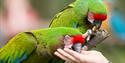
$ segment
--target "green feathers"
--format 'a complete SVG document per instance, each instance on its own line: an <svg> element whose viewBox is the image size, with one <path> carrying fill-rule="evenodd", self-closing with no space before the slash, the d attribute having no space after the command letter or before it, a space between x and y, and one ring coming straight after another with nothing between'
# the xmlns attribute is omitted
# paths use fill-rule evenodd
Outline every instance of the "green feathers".
<svg viewBox="0 0 125 63"><path fill-rule="evenodd" d="M63 27L60 27L56 28L52 28L42 29L36 30L29 32L23 32L18 34L9 41L4 47L0 49L0 63L32 63L36 62L41 63L51 63L51 61L55 61L57 59L55 58L57 57L53 56L54 50L55 52L57 48L63 47L64 43L63 45L63 37L66 35L73 36L71 35L81 34L81 32L80 32L76 29Z"/></svg>
<svg viewBox="0 0 125 63"><path fill-rule="evenodd" d="M107 14L106 6L104 4L102 0L89 0L89 4L88 2L89 6L89 11L94 13L103 14Z"/></svg>
<svg viewBox="0 0 125 63"><path fill-rule="evenodd" d="M27 33L23 32L25 33L21 33L17 35L8 42L4 47L0 49L0 63L19 63L23 60L27 58L33 51L34 50L35 50L37 43L36 45L37 42L35 38L34 40L34 38L31 34Z"/></svg>
<svg viewBox="0 0 125 63"><path fill-rule="evenodd" d="M88 19L88 12L91 12L97 14L105 14L106 16L107 12L106 14L106 9L105 5L104 5L102 0L76 0L76 1L72 3L68 6L66 6L68 7L64 9L53 18L51 24L48 26L52 28L53 27L70 27L79 29L80 32L84 33L87 29L91 29L92 24L89 23L87 19Z"/></svg>
<svg viewBox="0 0 125 63"><path fill-rule="evenodd" d="M51 24L48 26L51 28L35 30L28 32L23 32L18 34L9 41L4 47L0 49L0 63L53 63L51 62L55 63L59 60L60 63L64 62L63 61L59 59L54 56L53 55L54 51L58 48L64 47L63 46L63 37L66 35L70 35L70 36L78 34L82 34L82 33L86 32L87 29L91 28L91 26L90 22L87 21L88 13L89 12L97 13L102 14L106 14L106 9L102 1L103 0L76 0L76 1L69 5L59 13L53 18ZM70 27L72 28L67 28Z"/></svg>
<svg viewBox="0 0 125 63"><path fill-rule="evenodd" d="M86 31L87 26L86 23L85 18L88 11L88 4L87 6L88 2L89 1L84 0L86 1L82 0L76 0L76 1L67 6L68 7L64 9L54 17L49 27L68 27L77 28L82 32Z"/></svg>

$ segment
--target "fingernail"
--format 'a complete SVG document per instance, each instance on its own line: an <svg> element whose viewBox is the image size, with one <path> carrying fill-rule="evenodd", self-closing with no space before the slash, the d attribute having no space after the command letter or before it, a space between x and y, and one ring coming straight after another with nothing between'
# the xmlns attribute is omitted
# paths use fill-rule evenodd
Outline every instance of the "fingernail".
<svg viewBox="0 0 125 63"><path fill-rule="evenodd" d="M58 50L57 48L57 51L61 51L60 47Z"/></svg>
<svg viewBox="0 0 125 63"><path fill-rule="evenodd" d="M68 50L68 48L64 48L64 50Z"/></svg>
<svg viewBox="0 0 125 63"><path fill-rule="evenodd" d="M57 53L58 52L54 52L55 56Z"/></svg>

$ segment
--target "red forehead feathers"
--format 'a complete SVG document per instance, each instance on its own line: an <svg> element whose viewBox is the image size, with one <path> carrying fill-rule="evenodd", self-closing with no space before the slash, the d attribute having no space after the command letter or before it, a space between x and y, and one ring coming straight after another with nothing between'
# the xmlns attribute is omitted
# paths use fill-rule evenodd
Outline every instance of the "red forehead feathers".
<svg viewBox="0 0 125 63"><path fill-rule="evenodd" d="M72 41L74 45L76 43L79 42L81 42L79 43L84 44L84 37L81 35L77 35L73 36L73 37Z"/></svg>
<svg viewBox="0 0 125 63"><path fill-rule="evenodd" d="M94 14L94 19L97 20L101 20L102 21L106 19L107 17L107 15L103 14Z"/></svg>

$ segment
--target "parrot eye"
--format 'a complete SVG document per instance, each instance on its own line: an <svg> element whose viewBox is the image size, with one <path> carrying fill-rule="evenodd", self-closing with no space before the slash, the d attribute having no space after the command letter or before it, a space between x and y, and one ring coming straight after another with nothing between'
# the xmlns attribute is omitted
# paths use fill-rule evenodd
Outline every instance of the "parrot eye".
<svg viewBox="0 0 125 63"><path fill-rule="evenodd" d="M90 23L93 23L94 21L94 17L93 13L89 12L88 14L88 18L87 18Z"/></svg>

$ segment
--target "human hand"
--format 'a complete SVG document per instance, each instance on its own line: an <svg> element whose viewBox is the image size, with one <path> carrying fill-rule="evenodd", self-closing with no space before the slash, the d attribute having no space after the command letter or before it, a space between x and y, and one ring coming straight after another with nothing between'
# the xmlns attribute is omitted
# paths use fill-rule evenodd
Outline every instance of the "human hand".
<svg viewBox="0 0 125 63"><path fill-rule="evenodd" d="M71 63L108 63L109 61L102 55L103 54L97 51L86 51L82 50L81 53L79 53L67 48L64 48L64 50L60 49L57 49L57 50L54 54L62 59Z"/></svg>

